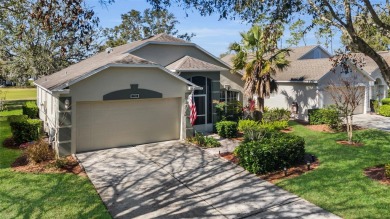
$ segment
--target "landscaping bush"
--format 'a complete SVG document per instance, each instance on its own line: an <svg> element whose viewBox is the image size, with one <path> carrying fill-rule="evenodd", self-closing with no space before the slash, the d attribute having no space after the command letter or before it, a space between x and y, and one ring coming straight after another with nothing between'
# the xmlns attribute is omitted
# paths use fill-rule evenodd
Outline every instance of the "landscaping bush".
<svg viewBox="0 0 390 219"><path fill-rule="evenodd" d="M255 129L259 126L259 122L252 120L247 119L245 120L240 120L238 123L238 130L241 132L245 133L247 129L248 130Z"/></svg>
<svg viewBox="0 0 390 219"><path fill-rule="evenodd" d="M380 105L378 100L370 100L371 105L372 103L372 108L373 112L378 113L380 108Z"/></svg>
<svg viewBox="0 0 390 219"><path fill-rule="evenodd" d="M29 163L39 163L45 161L50 160L54 158L54 152L49 145L49 144L41 139L40 140L31 145L30 145L26 148L24 152L27 158Z"/></svg>
<svg viewBox="0 0 390 219"><path fill-rule="evenodd" d="M38 115L39 111L38 106L37 106L35 101L27 101L22 107L23 115L27 115L29 118L33 119L38 118Z"/></svg>
<svg viewBox="0 0 390 219"><path fill-rule="evenodd" d="M342 121L339 117L339 113L337 109L333 106L321 109L309 109L308 112L309 120L309 124L314 125L322 124L326 124L330 126L330 128L335 129L339 129L342 123Z"/></svg>
<svg viewBox="0 0 390 219"><path fill-rule="evenodd" d="M303 138L295 135L278 132L273 132L264 135L260 140L241 143L234 151L234 154L239 157L239 161L240 165L250 172L253 173L265 173L283 169L285 167L289 167L293 165L298 164L304 161L305 151L304 143L305 143Z"/></svg>
<svg viewBox="0 0 390 219"><path fill-rule="evenodd" d="M390 105L382 105L379 110L379 114L383 116L390 117Z"/></svg>
<svg viewBox="0 0 390 219"><path fill-rule="evenodd" d="M271 122L284 120L282 121L289 121L291 114L291 113L289 110L281 108L274 108L268 110L263 113L263 120L266 122Z"/></svg>
<svg viewBox="0 0 390 219"><path fill-rule="evenodd" d="M28 119L24 120L18 120L10 122L11 130L14 139L17 144L20 144L26 142L37 140L40 136L40 132L42 124L40 120L36 119Z"/></svg>
<svg viewBox="0 0 390 219"><path fill-rule="evenodd" d="M229 121L223 121L216 123L216 126L217 132L221 137L226 138L232 138L237 136L237 122Z"/></svg>
<svg viewBox="0 0 390 219"><path fill-rule="evenodd" d="M263 129L267 131L277 131L285 129L288 127L288 121L284 120L280 120L280 121L267 122L263 121L263 122L259 124L260 129Z"/></svg>
<svg viewBox="0 0 390 219"><path fill-rule="evenodd" d="M388 164L386 164L385 167L385 176L390 179L390 163Z"/></svg>
<svg viewBox="0 0 390 219"><path fill-rule="evenodd" d="M385 98L383 99L382 100L382 105L390 105L390 98Z"/></svg>
<svg viewBox="0 0 390 219"><path fill-rule="evenodd" d="M239 101L231 101L227 103L225 102L219 102L216 106L216 111L218 119L218 121L233 121L238 122L243 116L243 106L241 102Z"/></svg>
<svg viewBox="0 0 390 219"><path fill-rule="evenodd" d="M213 137L205 136L202 134L197 132L194 137L189 138L188 141L196 144L202 147L218 147L222 145L215 139Z"/></svg>
<svg viewBox="0 0 390 219"><path fill-rule="evenodd" d="M9 123L14 122L19 122L28 120L28 116L26 115L10 115L12 116L8 116L7 119L7 120Z"/></svg>

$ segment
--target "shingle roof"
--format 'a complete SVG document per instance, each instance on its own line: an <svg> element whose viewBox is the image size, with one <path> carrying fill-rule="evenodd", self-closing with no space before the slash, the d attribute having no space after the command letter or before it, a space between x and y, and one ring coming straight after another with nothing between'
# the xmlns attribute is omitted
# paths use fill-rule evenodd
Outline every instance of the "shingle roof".
<svg viewBox="0 0 390 219"><path fill-rule="evenodd" d="M278 71L274 77L277 81L317 81L331 70L332 66L331 61L327 58L323 58L319 59L309 59L292 61L289 67L284 71L282 72Z"/></svg>
<svg viewBox="0 0 390 219"><path fill-rule="evenodd" d="M300 47L290 48L291 49L290 56L287 57L288 60L297 60L309 52L313 49L317 47L319 45L311 45L309 46L304 46Z"/></svg>
<svg viewBox="0 0 390 219"><path fill-rule="evenodd" d="M200 60L190 56L185 56L165 67L170 70L182 71L186 71L203 70L215 71L228 70L225 68L223 68L219 66Z"/></svg>
<svg viewBox="0 0 390 219"><path fill-rule="evenodd" d="M363 55L364 59L364 60L366 64L363 68L367 73L372 74L378 67L378 66L374 60L367 56ZM386 62L390 64L390 52L388 51L382 51L377 53L379 54L384 58ZM362 55L361 53L357 53L357 54L361 54Z"/></svg>
<svg viewBox="0 0 390 219"><path fill-rule="evenodd" d="M310 51L317 46L306 46L302 47L292 48L288 60L290 60L290 65L285 71L281 72L277 72L274 78L279 81L301 80L308 81L314 80L314 81L318 80L323 76L330 71L331 67L331 63L328 58L313 59L309 59L299 60L299 58L306 54ZM235 55L233 54L229 54L222 58L222 60L232 66L232 60Z"/></svg>
<svg viewBox="0 0 390 219"><path fill-rule="evenodd" d="M35 83L49 90L52 90L66 83L77 79L88 73L98 69L109 64L153 64L158 66L158 64L141 58L130 54L129 51L134 49L146 43L151 42L159 42L182 43L190 43L184 40L176 38L167 34L163 33L149 38L144 40L137 41L127 44L116 47L111 50L113 51L109 53L105 52L101 52L96 54L91 57L72 65L55 73L38 79Z"/></svg>

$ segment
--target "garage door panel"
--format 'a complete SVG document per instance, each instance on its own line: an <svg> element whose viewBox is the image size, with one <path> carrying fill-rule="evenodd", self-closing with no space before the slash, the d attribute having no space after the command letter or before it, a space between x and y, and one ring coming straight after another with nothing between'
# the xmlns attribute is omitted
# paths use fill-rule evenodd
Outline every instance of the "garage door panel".
<svg viewBox="0 0 390 219"><path fill-rule="evenodd" d="M177 139L180 138L180 113L181 98L166 98L164 99L154 99L140 100L118 101L96 102L81 102L77 103L77 125L76 129L77 135L76 143L78 152L81 151L95 150L114 147Z"/></svg>
<svg viewBox="0 0 390 219"><path fill-rule="evenodd" d="M324 92L324 106L327 106L335 104L335 103L330 93L326 92ZM364 97L361 101L361 102L357 108L355 109L353 114L363 114L364 112ZM361 91L364 95L365 89L364 87L360 87L360 93Z"/></svg>

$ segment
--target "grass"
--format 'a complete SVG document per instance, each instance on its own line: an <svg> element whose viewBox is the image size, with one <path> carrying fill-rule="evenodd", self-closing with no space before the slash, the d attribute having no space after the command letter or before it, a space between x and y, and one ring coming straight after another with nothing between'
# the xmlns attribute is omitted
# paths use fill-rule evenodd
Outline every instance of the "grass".
<svg viewBox="0 0 390 219"><path fill-rule="evenodd" d="M390 133L386 133L378 130L364 130L355 132L356 139L360 139L364 143L364 147L354 147L344 146L336 143L336 140L345 139L346 133L324 133L309 130L303 126L296 123L291 123L294 130L294 134L304 137L306 142L306 151L317 156L320 160L320 164L319 168L315 170L296 178L283 180L277 183L277 185L300 196L309 201L319 206L344 218L379 218L390 217L390 186L383 185L365 176L363 172L363 168L374 166L378 164L390 163Z"/></svg>
<svg viewBox="0 0 390 219"><path fill-rule="evenodd" d="M35 88L0 88L0 92L1 94L0 96L2 96L5 94L2 92L6 92L6 100L35 100L37 97L37 89Z"/></svg>
<svg viewBox="0 0 390 219"><path fill-rule="evenodd" d="M96 191L88 179L70 174L37 174L13 172L9 165L21 154L20 150L8 149L0 145L0 218L111 218ZM10 115L20 114L22 110L16 110L12 111L0 112L0 142L11 135L10 128L6 118Z"/></svg>

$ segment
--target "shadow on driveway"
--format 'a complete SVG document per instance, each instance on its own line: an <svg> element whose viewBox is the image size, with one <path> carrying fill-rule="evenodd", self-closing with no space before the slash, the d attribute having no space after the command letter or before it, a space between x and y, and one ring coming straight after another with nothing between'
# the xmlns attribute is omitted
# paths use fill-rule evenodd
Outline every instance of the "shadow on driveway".
<svg viewBox="0 0 390 219"><path fill-rule="evenodd" d="M338 217L294 195L259 178L236 165L209 154L200 148L190 146L178 141L170 141L157 143L141 145L135 147L117 148L80 154L77 155L98 192L114 218L249 218L338 218Z"/></svg>

